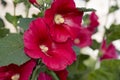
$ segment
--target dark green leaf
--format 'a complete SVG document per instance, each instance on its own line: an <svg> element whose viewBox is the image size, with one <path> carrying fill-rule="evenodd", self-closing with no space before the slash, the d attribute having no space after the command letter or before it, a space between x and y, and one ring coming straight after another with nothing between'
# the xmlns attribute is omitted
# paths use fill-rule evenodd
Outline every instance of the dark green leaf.
<svg viewBox="0 0 120 80"><path fill-rule="evenodd" d="M119 9L119 8L116 4L115 6L111 6L109 10L109 13L115 12L115 11Z"/></svg>
<svg viewBox="0 0 120 80"><path fill-rule="evenodd" d="M84 1L89 2L91 0L86 0Z"/></svg>
<svg viewBox="0 0 120 80"><path fill-rule="evenodd" d="M34 18L20 18L19 21L18 26L19 26L25 30L28 29L29 25L32 20L34 20Z"/></svg>
<svg viewBox="0 0 120 80"><path fill-rule="evenodd" d="M68 80L86 80L82 78L85 77L87 73L88 74L89 69L87 67L84 63L84 61L88 59L90 57L87 55L81 54L78 56L77 57L76 63L75 61L70 67L69 65L68 69L69 73Z"/></svg>
<svg viewBox="0 0 120 80"><path fill-rule="evenodd" d="M95 50L95 49L99 49L100 47L100 43L99 43L95 40L93 40L92 45L90 47Z"/></svg>
<svg viewBox="0 0 120 80"><path fill-rule="evenodd" d="M0 28L5 27L5 25L2 19L0 17Z"/></svg>
<svg viewBox="0 0 120 80"><path fill-rule="evenodd" d="M110 27L110 29L107 29L106 32L107 42L108 44L113 41L116 40L120 39L120 25L118 25L112 24Z"/></svg>
<svg viewBox="0 0 120 80"><path fill-rule="evenodd" d="M4 0L1 0L1 4L4 6L8 5L6 4L8 3Z"/></svg>
<svg viewBox="0 0 120 80"><path fill-rule="evenodd" d="M120 80L120 60L106 60L102 62L101 65L100 69L94 71L89 75L88 80Z"/></svg>
<svg viewBox="0 0 120 80"><path fill-rule="evenodd" d="M76 8L80 11L87 12L96 11L96 10L92 8L87 8L84 7L80 8Z"/></svg>
<svg viewBox="0 0 120 80"><path fill-rule="evenodd" d="M76 46L73 46L74 52L75 50L76 55L80 55L80 48Z"/></svg>
<svg viewBox="0 0 120 80"><path fill-rule="evenodd" d="M9 35L5 37L0 39L0 66L8 65L9 64L14 63L19 65L24 63L25 62L29 60L29 59L25 54L23 50L22 36L19 34L9 34Z"/></svg>
<svg viewBox="0 0 120 80"><path fill-rule="evenodd" d="M9 29L4 28L0 28L0 38L2 38L6 36L9 32Z"/></svg>
<svg viewBox="0 0 120 80"><path fill-rule="evenodd" d="M20 16L12 16L10 13L6 13L5 18L16 27L17 27L17 23L20 18L22 18L21 14Z"/></svg>

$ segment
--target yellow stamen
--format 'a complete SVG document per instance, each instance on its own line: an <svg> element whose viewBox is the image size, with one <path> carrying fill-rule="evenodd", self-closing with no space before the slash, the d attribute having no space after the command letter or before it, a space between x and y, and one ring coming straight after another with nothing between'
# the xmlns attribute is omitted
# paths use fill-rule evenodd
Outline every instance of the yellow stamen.
<svg viewBox="0 0 120 80"><path fill-rule="evenodd" d="M12 76L11 79L12 80L19 80L20 76L19 74L16 74Z"/></svg>
<svg viewBox="0 0 120 80"><path fill-rule="evenodd" d="M58 14L56 16L55 14L54 20L56 24L59 24L64 23L65 20L64 19L62 16L63 15Z"/></svg>
<svg viewBox="0 0 120 80"><path fill-rule="evenodd" d="M40 45L40 48L44 54L45 53L48 51L48 47L47 47L44 45Z"/></svg>
<svg viewBox="0 0 120 80"><path fill-rule="evenodd" d="M77 37L74 41L75 44L79 44L80 42L80 41Z"/></svg>

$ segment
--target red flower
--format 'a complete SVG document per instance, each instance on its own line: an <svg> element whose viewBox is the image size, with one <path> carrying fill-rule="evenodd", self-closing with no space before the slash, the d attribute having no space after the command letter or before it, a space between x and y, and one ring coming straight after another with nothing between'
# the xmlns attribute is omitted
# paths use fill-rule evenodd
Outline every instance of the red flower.
<svg viewBox="0 0 120 80"><path fill-rule="evenodd" d="M44 22L41 18L39 18L31 22L29 30L26 31L24 35L24 41L25 49L24 49L27 55L31 56L30 57L38 59L41 58L43 63L49 68L53 70L62 70L66 68L68 66L66 65L70 65L72 64L75 59L76 61L76 56L74 52L71 47L71 44L69 42L63 43L59 43L53 42L51 38L50 37L48 30L48 28L47 28L45 23Z"/></svg>
<svg viewBox="0 0 120 80"><path fill-rule="evenodd" d="M97 28L99 24L98 20L98 16L94 13L96 12L92 12L89 18L90 19L90 23L87 28L89 31L94 32L96 28L96 26Z"/></svg>
<svg viewBox="0 0 120 80"><path fill-rule="evenodd" d="M54 0L54 1L51 6L51 8L46 10L45 15L45 21L49 27L50 29L50 33L53 39L58 42L64 42L70 38L72 39L76 37L78 31L79 31L81 24L83 12L78 11L75 6L74 0Z"/></svg>
<svg viewBox="0 0 120 80"><path fill-rule="evenodd" d="M68 72L66 69L65 70L59 71L55 71L55 72L59 78L61 80L67 80Z"/></svg>
<svg viewBox="0 0 120 80"><path fill-rule="evenodd" d="M80 30L77 36L73 41L73 43L77 46L81 48L88 46L92 44L92 39L91 38L92 34L88 29L84 28Z"/></svg>
<svg viewBox="0 0 120 80"><path fill-rule="evenodd" d="M32 71L35 65L35 62L32 60L29 61L24 64L20 66L19 66L15 64L11 64L7 66L0 67L0 80L29 80L30 76L32 73Z"/></svg>
<svg viewBox="0 0 120 80"><path fill-rule="evenodd" d="M29 0L30 3L34 5L39 5L36 0Z"/></svg>
<svg viewBox="0 0 120 80"><path fill-rule="evenodd" d="M43 72L40 72L38 79L39 80L53 80L51 76Z"/></svg>
<svg viewBox="0 0 120 80"><path fill-rule="evenodd" d="M100 60L109 59L117 59L118 57L118 53L117 55L116 50L113 44L111 43L107 48L106 41L104 39L101 46L102 57L101 55Z"/></svg>

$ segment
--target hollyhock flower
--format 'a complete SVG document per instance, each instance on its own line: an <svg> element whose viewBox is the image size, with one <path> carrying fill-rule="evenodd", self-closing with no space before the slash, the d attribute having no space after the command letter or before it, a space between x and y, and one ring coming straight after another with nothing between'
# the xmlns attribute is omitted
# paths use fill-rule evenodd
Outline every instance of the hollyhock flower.
<svg viewBox="0 0 120 80"><path fill-rule="evenodd" d="M75 45L81 48L88 46L92 44L92 38L91 40L92 33L88 30L85 28L84 28L80 30L77 37L73 40L74 45Z"/></svg>
<svg viewBox="0 0 120 80"><path fill-rule="evenodd" d="M45 21L49 27L50 31L50 33L53 39L58 42L64 42L70 38L72 39L76 37L78 31L79 31L81 24L83 12L78 11L75 6L74 0L54 0L51 6L51 8L46 10L45 13Z"/></svg>
<svg viewBox="0 0 120 80"><path fill-rule="evenodd" d="M102 57L101 55L100 60L109 59L117 59L118 57L118 55L114 46L112 43L107 47L106 42L104 39L101 46Z"/></svg>
<svg viewBox="0 0 120 80"><path fill-rule="evenodd" d="M59 71L55 71L55 72L59 78L61 80L67 80L68 72L66 69L65 70Z"/></svg>
<svg viewBox="0 0 120 80"><path fill-rule="evenodd" d="M68 42L64 43L59 43L53 42L53 41L50 36L49 33L48 28L43 20L44 19L39 18L31 22L30 27L24 34L24 47L25 47L24 49L26 54L31 57L36 59L40 59L41 58L43 63L50 69L55 70L55 71L58 70L62 70L66 68L68 66L66 65L71 65L73 62L74 61L76 60L76 56L71 46L71 43Z"/></svg>
<svg viewBox="0 0 120 80"><path fill-rule="evenodd" d="M7 66L4 66L0 67L0 80L29 80L30 76L32 73L32 71L35 65L35 62L32 60L29 61L24 64L20 66L19 66L15 64L11 64Z"/></svg>
<svg viewBox="0 0 120 80"><path fill-rule="evenodd" d="M29 0L30 3L34 5L39 5L37 1L38 0Z"/></svg>
<svg viewBox="0 0 120 80"><path fill-rule="evenodd" d="M97 28L99 24L98 19L98 17L95 12L93 12L91 13L89 18L90 22L87 28L89 31L94 32L96 28L96 26Z"/></svg>
<svg viewBox="0 0 120 80"><path fill-rule="evenodd" d="M38 79L39 80L53 80L51 76L43 72L40 72Z"/></svg>

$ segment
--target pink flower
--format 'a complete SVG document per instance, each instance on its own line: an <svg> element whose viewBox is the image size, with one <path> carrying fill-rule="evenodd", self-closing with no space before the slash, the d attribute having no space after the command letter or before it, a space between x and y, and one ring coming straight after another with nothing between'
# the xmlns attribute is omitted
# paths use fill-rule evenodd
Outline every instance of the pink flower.
<svg viewBox="0 0 120 80"><path fill-rule="evenodd" d="M96 12L92 12L89 18L90 19L90 23L87 28L89 31L94 32L97 27L98 27L99 23L98 20L98 16L94 13Z"/></svg>
<svg viewBox="0 0 120 80"><path fill-rule="evenodd" d="M24 64L20 66L19 66L15 64L11 64L7 66L4 66L0 67L0 80L29 80L30 76L32 73L32 71L35 65L36 65L35 61L31 60L29 61Z"/></svg>
<svg viewBox="0 0 120 80"><path fill-rule="evenodd" d="M107 47L106 42L104 39L101 46L102 57L101 55L100 60L109 59L117 59L118 57L118 55L114 46L112 43Z"/></svg>
<svg viewBox="0 0 120 80"><path fill-rule="evenodd" d="M50 33L53 39L58 42L64 42L70 38L72 39L76 37L78 31L79 31L81 24L83 12L78 11L75 6L74 0L54 0L54 1L51 6L51 8L46 10L45 15L45 21L49 27L50 29Z"/></svg>
<svg viewBox="0 0 120 80"><path fill-rule="evenodd" d="M61 80L67 80L68 72L66 69L65 70L59 71L55 71L55 72L59 78Z"/></svg>
<svg viewBox="0 0 120 80"><path fill-rule="evenodd" d="M41 58L43 63L50 69L55 70L55 71L58 70L62 70L66 68L68 66L66 65L71 65L73 62L74 61L76 60L76 56L72 48L71 47L71 43L67 42L65 43L61 43L53 42L53 41L50 36L49 33L48 27L46 25L43 20L44 19L39 18L31 22L30 27L25 33L24 36L24 44L25 48L24 49L26 54L31 57L36 59L40 59Z"/></svg>
<svg viewBox="0 0 120 80"><path fill-rule="evenodd" d="M53 80L51 76L43 72L40 72L38 79L39 80Z"/></svg>
<svg viewBox="0 0 120 80"><path fill-rule="evenodd" d="M88 29L84 28L80 30L77 36L73 41L74 45L75 45L81 48L88 46L90 46L92 43L92 39L91 38L92 34Z"/></svg>

